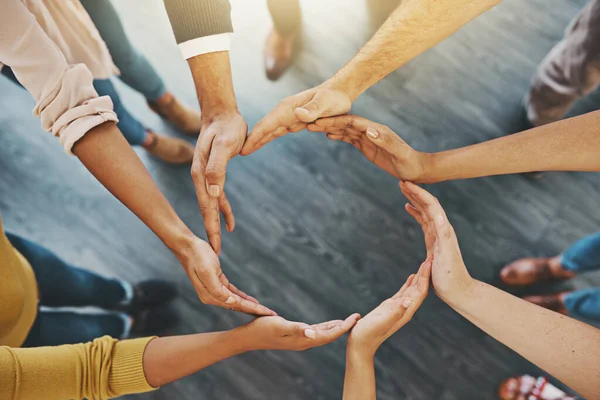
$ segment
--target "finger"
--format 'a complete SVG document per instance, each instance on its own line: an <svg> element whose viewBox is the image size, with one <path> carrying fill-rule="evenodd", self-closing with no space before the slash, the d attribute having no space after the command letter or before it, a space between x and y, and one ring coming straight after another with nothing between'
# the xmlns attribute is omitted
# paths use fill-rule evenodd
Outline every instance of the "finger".
<svg viewBox="0 0 600 400"><path fill-rule="evenodd" d="M320 101L314 97L311 100L302 106L298 107L294 110L294 114L299 121L306 123L310 123L321 117L325 110L325 105Z"/></svg>
<svg viewBox="0 0 600 400"><path fill-rule="evenodd" d="M220 137L216 137L212 144L205 171L205 178L209 195L214 198L219 198L223 192L226 178L226 172L227 164L231 157L231 150L225 142Z"/></svg>
<svg viewBox="0 0 600 400"><path fill-rule="evenodd" d="M219 208L225 219L227 231L232 232L235 228L235 218L232 209L224 191L220 197L219 196L218 202Z"/></svg>
<svg viewBox="0 0 600 400"><path fill-rule="evenodd" d="M316 333L314 329L309 325L305 323L300 322L286 321L286 328L289 333L299 338L304 338L313 339L316 337Z"/></svg>
<svg viewBox="0 0 600 400"><path fill-rule="evenodd" d="M315 324L314 324L310 326L314 329L329 329L333 327L338 324L342 323L344 321L342 320L330 320L332 321L321 322L323 323Z"/></svg>
<svg viewBox="0 0 600 400"><path fill-rule="evenodd" d="M221 274L220 279L222 285L223 285L235 294L245 299L259 304L260 302L255 298L247 294L241 290L231 283L229 281L224 274Z"/></svg>
<svg viewBox="0 0 600 400"><path fill-rule="evenodd" d="M288 128L289 133L290 132L291 132L295 133L307 128L307 124L303 122L297 122L293 124Z"/></svg>
<svg viewBox="0 0 600 400"><path fill-rule="evenodd" d="M424 224L424 222L420 214L416 209L416 208L409 203L405 203L405 209L422 227Z"/></svg>
<svg viewBox="0 0 600 400"><path fill-rule="evenodd" d="M205 227L209 241L214 251L219 255L221 248L221 243L220 220L217 200L209 196L206 187L205 179L204 178L205 160L204 155L200 152L192 167L192 177L200 210L203 217Z"/></svg>
<svg viewBox="0 0 600 400"><path fill-rule="evenodd" d="M224 307L229 308L232 310L255 316L276 316L277 314L272 310L262 305L240 297L229 291L229 296L225 303Z"/></svg>
<svg viewBox="0 0 600 400"><path fill-rule="evenodd" d="M403 286L400 289L392 298L400 298L409 286L411 286L412 283L416 275L415 274L411 274L407 279Z"/></svg>
<svg viewBox="0 0 600 400"><path fill-rule="evenodd" d="M395 133L390 129L386 127L384 128L376 128L371 126L366 129L366 135L369 140L378 147L397 157L402 157L404 152L406 153L407 144Z"/></svg>
<svg viewBox="0 0 600 400"><path fill-rule="evenodd" d="M360 133L364 133L369 126L375 126L380 125L370 121L365 118L351 114L342 115L333 117L322 118L315 121L314 124L324 130L328 131L331 129L345 129L352 128L360 132Z"/></svg>
<svg viewBox="0 0 600 400"><path fill-rule="evenodd" d="M357 314L352 314L342 322L334 325L328 329L325 330L321 329L316 331L316 339L318 342L323 344L332 342L354 327L358 320L360 316Z"/></svg>

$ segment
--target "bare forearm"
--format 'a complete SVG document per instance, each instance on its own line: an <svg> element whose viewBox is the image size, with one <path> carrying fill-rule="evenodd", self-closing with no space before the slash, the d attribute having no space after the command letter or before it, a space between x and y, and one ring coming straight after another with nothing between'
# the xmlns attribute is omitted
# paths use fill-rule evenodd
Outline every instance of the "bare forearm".
<svg viewBox="0 0 600 400"><path fill-rule="evenodd" d="M332 78L327 82L336 87L345 88L352 99L356 99L363 92L389 74L428 49L445 39L475 17L495 6L501 0L404 0L367 44Z"/></svg>
<svg viewBox="0 0 600 400"><path fill-rule="evenodd" d="M250 350L250 346L237 329L229 331L159 338L150 342L146 348L143 360L144 370L148 383L154 387L158 387L173 382L210 366L218 362Z"/></svg>
<svg viewBox="0 0 600 400"><path fill-rule="evenodd" d="M539 171L600 171L600 110L584 115L470 146L429 155L429 166L422 182L431 183L454 179L462 179L494 175Z"/></svg>
<svg viewBox="0 0 600 400"><path fill-rule="evenodd" d="M482 282L474 281L468 290L453 299L447 299L446 302L458 312L485 332L557 378L578 392L586 398L597 399L600 386L600 366L597 361L600 357L600 330L565 316L545 309L518 298Z"/></svg>
<svg viewBox="0 0 600 400"><path fill-rule="evenodd" d="M349 344L347 351L346 358L346 369L344 385L343 400L376 400L376 382L373 356L352 348Z"/></svg>
<svg viewBox="0 0 600 400"><path fill-rule="evenodd" d="M73 152L96 178L118 199L136 215L171 249L176 251L185 245L193 235L181 220L158 188L142 163L114 123L105 123L92 129L80 140L73 146Z"/></svg>
<svg viewBox="0 0 600 400"><path fill-rule="evenodd" d="M233 85L229 54L227 51L217 52L204 54L188 59L188 63L194 80L198 99L202 113L202 119L208 121L218 115L232 112L237 113L238 111Z"/></svg>

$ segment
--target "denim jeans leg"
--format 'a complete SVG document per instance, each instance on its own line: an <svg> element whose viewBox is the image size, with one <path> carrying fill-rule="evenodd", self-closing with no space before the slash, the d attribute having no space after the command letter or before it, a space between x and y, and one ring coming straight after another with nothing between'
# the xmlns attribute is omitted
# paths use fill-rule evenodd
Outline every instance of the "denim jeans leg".
<svg viewBox="0 0 600 400"><path fill-rule="evenodd" d="M570 315L574 317L600 321L600 288L591 288L589 289L580 290L569 293L565 297L565 305Z"/></svg>
<svg viewBox="0 0 600 400"><path fill-rule="evenodd" d="M576 242L562 254L561 265L566 269L573 272L582 272L600 269L600 232L599 232L583 238Z"/></svg>

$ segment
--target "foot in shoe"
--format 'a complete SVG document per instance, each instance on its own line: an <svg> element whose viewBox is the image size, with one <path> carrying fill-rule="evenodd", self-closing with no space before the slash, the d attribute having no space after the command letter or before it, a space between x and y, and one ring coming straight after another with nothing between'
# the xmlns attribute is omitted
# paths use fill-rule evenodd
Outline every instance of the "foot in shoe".
<svg viewBox="0 0 600 400"><path fill-rule="evenodd" d="M149 107L160 116L172 124L178 129L187 134L196 136L199 135L201 127L201 114L197 111L179 101L174 95L169 92L167 92L157 100L148 102Z"/></svg>
<svg viewBox="0 0 600 400"><path fill-rule="evenodd" d="M572 272L564 269L560 262L560 256L549 258L526 258L520 259L504 267L500 273L501 280L507 285L520 286L524 286L546 281L570 279L576 275Z"/></svg>
<svg viewBox="0 0 600 400"><path fill-rule="evenodd" d="M149 153L162 160L168 163L177 164L191 164L194 154L194 146L184 140L158 134L154 132L148 131L148 140L143 146Z"/></svg>
<svg viewBox="0 0 600 400"><path fill-rule="evenodd" d="M131 330L131 336L162 335L169 333L169 330L173 329L178 321L177 313L172 309L168 307L160 307L143 310L133 315L133 324Z"/></svg>
<svg viewBox="0 0 600 400"><path fill-rule="evenodd" d="M267 38L264 53L265 70L268 79L274 81L278 80L291 65L295 54L295 48L297 33L292 34L288 36L283 36L277 32L274 28L272 28Z"/></svg>
<svg viewBox="0 0 600 400"><path fill-rule="evenodd" d="M177 287L172 283L164 280L152 279L139 282L133 286L133 296L129 305L130 308L135 310L166 305L172 301L177 295Z"/></svg>
<svg viewBox="0 0 600 400"><path fill-rule="evenodd" d="M547 295L543 295L527 296L522 299L532 303L545 308L568 316L568 311L565 305L565 299L566 295L571 292L563 292L554 294Z"/></svg>

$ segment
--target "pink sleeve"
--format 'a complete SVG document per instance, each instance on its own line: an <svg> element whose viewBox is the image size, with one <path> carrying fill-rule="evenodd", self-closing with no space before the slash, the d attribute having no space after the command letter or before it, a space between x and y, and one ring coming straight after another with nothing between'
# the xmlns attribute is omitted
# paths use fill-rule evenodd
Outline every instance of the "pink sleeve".
<svg viewBox="0 0 600 400"><path fill-rule="evenodd" d="M66 151L71 154L71 147L92 128L106 121L117 121L110 98L106 96L100 98L93 87L93 76L84 64L68 65L64 56L38 24L35 18L20 0L2 0L2 12L0 12L0 62L11 67L18 80L35 99L37 103L32 113L41 119L43 129L51 132L59 138Z"/></svg>

